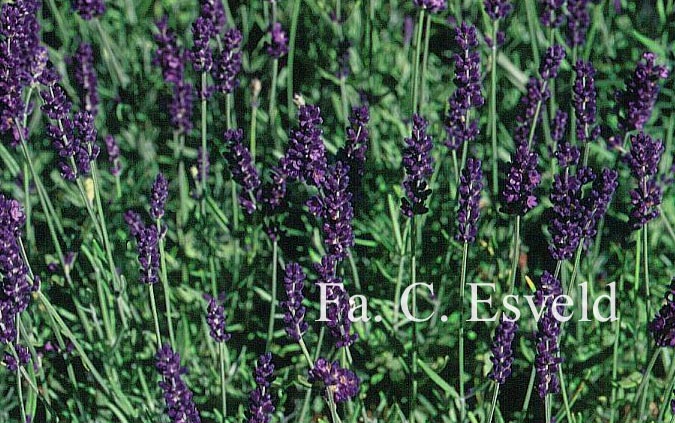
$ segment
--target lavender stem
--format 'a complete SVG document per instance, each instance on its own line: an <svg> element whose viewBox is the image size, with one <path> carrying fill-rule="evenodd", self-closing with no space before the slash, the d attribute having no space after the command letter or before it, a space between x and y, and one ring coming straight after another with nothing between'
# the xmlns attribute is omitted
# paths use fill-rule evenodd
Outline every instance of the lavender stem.
<svg viewBox="0 0 675 423"><path fill-rule="evenodd" d="M463 423L466 416L466 408L464 370L464 311L465 287L468 252L468 242L463 242L463 249L460 279L460 321L459 344L459 380L460 412L460 422Z"/></svg>
<svg viewBox="0 0 675 423"><path fill-rule="evenodd" d="M222 422L225 423L227 414L227 397L226 388L225 381L226 383L225 368L225 343L223 342L218 344L219 346L219 351L220 373L221 390L222 402Z"/></svg>
<svg viewBox="0 0 675 423"><path fill-rule="evenodd" d="M166 316L168 326L170 342L173 349L176 346L172 321L171 316L172 312L170 294L170 288L168 280L167 271L165 247L165 237L160 235L159 244L161 267L161 281L164 289ZM162 234L161 219L156 219L157 233Z"/></svg>
<svg viewBox="0 0 675 423"><path fill-rule="evenodd" d="M266 352L269 352L271 344L273 339L274 333L274 325L276 308L277 286L277 278L278 256L278 242L276 238L273 242L272 267L272 285L271 298L270 313L269 317L268 326L266 346ZM310 364L311 367L311 361Z"/></svg>
<svg viewBox="0 0 675 423"><path fill-rule="evenodd" d="M412 91L413 103L412 110L412 114L416 114L418 107L418 100L417 96L418 84L419 60L422 38L422 29L425 12L425 9L420 9L419 19L418 24L416 30L415 51L414 62L414 69L412 77L412 85L413 87Z"/></svg>
<svg viewBox="0 0 675 423"><path fill-rule="evenodd" d="M497 131L497 119L498 117L496 111L497 68L496 64L497 60L497 39L499 20L495 19L493 22L492 33L491 61L490 90L490 95L489 116L492 147L492 178L493 194L496 199L498 193L498 164Z"/></svg>
<svg viewBox="0 0 675 423"><path fill-rule="evenodd" d="M156 303L154 289L154 284L149 284L149 290L151 305L155 329L155 334L157 345L157 349L161 348L162 345L160 328Z"/></svg>

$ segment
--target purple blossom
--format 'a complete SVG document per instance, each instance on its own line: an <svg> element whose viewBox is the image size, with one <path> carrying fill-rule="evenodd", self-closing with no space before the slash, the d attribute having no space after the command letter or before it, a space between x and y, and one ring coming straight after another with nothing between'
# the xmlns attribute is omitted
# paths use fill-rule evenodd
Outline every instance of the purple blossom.
<svg viewBox="0 0 675 423"><path fill-rule="evenodd" d="M506 213L521 216L526 214L538 204L537 198L534 194L535 189L538 187L541 181L541 176L537 168L539 158L537 153L533 152L528 149L527 143L521 143L517 148L515 153L512 157L509 168L507 172L505 184L502 194L502 198L503 202L502 211Z"/></svg>
<svg viewBox="0 0 675 423"><path fill-rule="evenodd" d="M567 0L567 8L568 12L567 21L567 29L569 42L572 47L582 45L586 40L586 36L590 23L590 16L588 8L590 1L588 0Z"/></svg>
<svg viewBox="0 0 675 423"><path fill-rule="evenodd" d="M72 0L72 4L73 8L83 19L88 20L101 16L106 10L104 0Z"/></svg>
<svg viewBox="0 0 675 423"><path fill-rule="evenodd" d="M336 339L336 348L347 347L353 344L359 336L351 333L351 326L352 322L349 318L350 301L349 296L340 277L336 276L336 268L338 261L335 257L329 256L323 256L320 263L316 263L314 267L319 277L318 283L325 284L327 305L326 316L328 320L326 323L332 336Z"/></svg>
<svg viewBox="0 0 675 423"><path fill-rule="evenodd" d="M304 299L303 288L306 277L301 267L296 262L291 262L286 265L285 271L284 284L287 296L287 300L281 303L282 307L285 309L284 320L286 333L295 341L299 341L307 330L309 326L305 320L306 308L302 304Z"/></svg>
<svg viewBox="0 0 675 423"><path fill-rule="evenodd" d="M165 345L160 348L155 357L156 361L156 367L162 378L158 385L162 390L167 410L166 411L167 415L172 423L197 423L201 422L200 416L193 399L193 395L189 388L183 379L183 375L187 373L187 369L181 366L179 354L173 351L169 345Z"/></svg>
<svg viewBox="0 0 675 423"><path fill-rule="evenodd" d="M111 166L110 171L111 174L116 177L120 175L121 171L121 165L120 160L121 152L118 143L112 135L108 134L104 139L108 156L108 160Z"/></svg>
<svg viewBox="0 0 675 423"><path fill-rule="evenodd" d="M193 45L190 55L194 70L199 73L206 72L210 72L213 66L212 50L210 45L210 41L214 34L215 29L211 20L203 16L199 16L192 25Z"/></svg>
<svg viewBox="0 0 675 423"><path fill-rule="evenodd" d="M90 112L80 111L74 115L74 134L77 140L78 148L75 159L78 171L80 175L86 175L90 173L91 169L91 163L96 160L100 152L100 146L96 143L97 133L94 124L94 117Z"/></svg>
<svg viewBox="0 0 675 423"><path fill-rule="evenodd" d="M324 243L328 254L340 260L346 259L349 249L354 245L354 237L352 229L353 208L351 203L352 195L348 190L349 182L348 173L349 167L340 162L328 167L325 180L320 194L313 197L308 201L308 206L312 214L323 220Z"/></svg>
<svg viewBox="0 0 675 423"><path fill-rule="evenodd" d="M433 172L433 159L431 155L431 151L433 147L431 136L427 134L427 121L421 116L415 113L413 120L412 136L405 139L406 146L403 151L403 166L405 170L405 178L403 182L403 187L407 196L401 199L401 209L404 215L412 218L415 215L420 215L428 212L425 202L431 193L431 190L428 185L428 180L431 176Z"/></svg>
<svg viewBox="0 0 675 423"><path fill-rule="evenodd" d="M26 366L30 362L31 356L28 348L24 346L19 344L15 344L14 347L18 356L16 357L8 351L5 352L5 356L3 362L7 367L10 372L16 372L19 368Z"/></svg>
<svg viewBox="0 0 675 423"><path fill-rule="evenodd" d="M590 62L586 62L579 60L574 67L576 76L573 88L573 101L576 119L577 131L577 138L582 142L591 142L597 139L600 134L600 127L596 125L596 120L597 108L596 104L597 98L597 91L595 87L595 70Z"/></svg>
<svg viewBox="0 0 675 423"><path fill-rule="evenodd" d="M491 360L493 364L493 367L489 377L499 384L503 385L512 372L512 364L514 359L513 355L512 344L519 326L513 321L508 320L502 315L502 319L495 331L491 350L492 354Z"/></svg>
<svg viewBox="0 0 675 423"><path fill-rule="evenodd" d="M158 32L153 36L158 46L153 58L152 64L161 68L164 81L168 83L178 84L182 82L184 77L185 52L178 46L175 33L168 27L168 16L166 14L155 24Z"/></svg>
<svg viewBox="0 0 675 423"><path fill-rule="evenodd" d="M221 93L226 94L232 93L239 86L239 81L237 77L241 69L242 61L242 54L240 50L242 39L242 35L240 31L235 28L231 28L224 34L222 42L222 50L216 55L211 73L217 88Z"/></svg>
<svg viewBox="0 0 675 423"><path fill-rule="evenodd" d="M484 6L485 10L488 15L493 21L505 18L512 12L513 6L510 0L484 0Z"/></svg>
<svg viewBox="0 0 675 423"><path fill-rule="evenodd" d="M140 215L132 210L129 210L124 213L124 219L129 229L130 235L136 239L143 230L145 226L142 219Z"/></svg>
<svg viewBox="0 0 675 423"><path fill-rule="evenodd" d="M207 312L207 322L210 329L210 336L218 343L226 342L231 338L231 334L226 331L226 317L223 303L224 301L224 294L222 294L216 298L205 293L204 298L208 301Z"/></svg>
<svg viewBox="0 0 675 423"><path fill-rule="evenodd" d="M656 57L654 53L647 52L642 55L643 61L638 62L634 73L626 83L626 88L616 94L616 106L619 117L619 129L625 132L636 130L642 130L651 116L660 88L659 85L660 80L668 78L669 72L665 66L656 65L655 61Z"/></svg>
<svg viewBox="0 0 675 423"><path fill-rule="evenodd" d="M563 59L565 58L565 50L563 46L557 44L548 48L545 55L544 59L540 66L540 74L543 80L549 80L557 78L558 71Z"/></svg>
<svg viewBox="0 0 675 423"><path fill-rule="evenodd" d="M466 165L462 172L458 192L458 209L457 213L458 231L454 238L458 241L465 243L470 243L474 242L478 231L477 224L480 213L480 201L482 186L483 188L481 161L477 159L470 158L466 160Z"/></svg>
<svg viewBox="0 0 675 423"><path fill-rule="evenodd" d="M253 374L256 384L256 388L250 393L249 400L249 418L248 423L269 423L274 412L275 408L272 402L270 391L271 382L275 379L273 374L275 366L272 362L272 357L269 352L260 356Z"/></svg>
<svg viewBox="0 0 675 423"><path fill-rule="evenodd" d="M369 132L367 125L370 119L368 106L364 105L362 106L353 107L351 116L349 118L350 125L346 131L346 139L345 146L338 151L337 156L339 160L346 164L349 168L349 191L353 193L356 191L356 187L360 185L360 180L364 173L365 169L366 153L368 148Z"/></svg>
<svg viewBox="0 0 675 423"><path fill-rule="evenodd" d="M249 151L243 144L243 131L240 129L230 129L225 132L224 137L225 150L222 153L227 162L234 181L242 187L242 191L239 196L239 203L245 209L248 214L252 214L257 208L255 195L260 185L260 181L257 169L255 167Z"/></svg>
<svg viewBox="0 0 675 423"><path fill-rule="evenodd" d="M322 138L322 130L320 126L323 122L319 107L311 105L304 105L299 107L298 116L299 128L290 132L289 145L285 155L280 162L282 171L291 180L298 180L318 187L322 186L325 177L327 164L324 144Z"/></svg>
<svg viewBox="0 0 675 423"><path fill-rule="evenodd" d="M413 0L413 4L417 7L421 9L425 10L431 13L438 13L446 9L447 5L446 0Z"/></svg>
<svg viewBox="0 0 675 423"><path fill-rule="evenodd" d="M568 114L561 110L557 110L554 117L553 126L551 133L552 140L557 144L560 144L564 139L568 124Z"/></svg>
<svg viewBox="0 0 675 423"><path fill-rule="evenodd" d="M665 302L661 307L657 314L649 324L649 330L654 338L657 347L675 347L675 278L673 278L669 287L664 296Z"/></svg>
<svg viewBox="0 0 675 423"><path fill-rule="evenodd" d="M559 366L562 360L559 356L559 350L560 322L554 317L552 306L552 298L562 293L560 281L553 277L549 272L545 271L541 278L541 283L537 290L536 294L539 301L539 305L545 307L543 314L538 323L538 330L536 338L536 348L535 367L538 380L537 387L539 395L542 398L549 394L554 394L559 392L560 388L558 377L558 372Z"/></svg>
<svg viewBox="0 0 675 423"><path fill-rule="evenodd" d="M286 33L279 22L274 22L269 31L270 36L270 40L267 44L267 54L273 58L278 59L284 56L288 53L288 37Z"/></svg>
<svg viewBox="0 0 675 423"><path fill-rule="evenodd" d="M540 21L545 27L552 28L556 28L560 26L564 22L565 18L563 7L565 3L565 0L539 0L542 7L540 17Z"/></svg>
<svg viewBox="0 0 675 423"><path fill-rule="evenodd" d="M187 134L193 127L192 121L193 111L194 87L188 82L180 81L173 86L173 94L171 102L169 106L170 122L174 129L175 129L182 134Z"/></svg>
<svg viewBox="0 0 675 423"><path fill-rule="evenodd" d="M315 363L313 368L309 370L309 382L321 382L324 387L324 395L332 397L336 403L346 402L358 394L360 386L360 382L358 377L351 370L340 367L338 361L330 362L323 358L319 358Z"/></svg>
<svg viewBox="0 0 675 423"><path fill-rule="evenodd" d="M410 15L406 15L404 19L403 30L403 43L407 48L411 43L414 31L414 23L413 19Z"/></svg>
<svg viewBox="0 0 675 423"><path fill-rule="evenodd" d="M478 120L469 120L469 114L472 109L480 107L485 103L481 91L482 78L481 73L480 55L477 50L478 42L475 27L463 21L456 29L455 40L459 46L461 52L453 54L453 59L455 63L454 81L456 89L448 100L449 105L448 112L445 118L446 146L451 150L458 150L466 143L473 141L479 133Z"/></svg>
<svg viewBox="0 0 675 423"><path fill-rule="evenodd" d="M151 189L150 202L150 216L155 220L161 219L165 213L165 207L168 196L168 182L162 173L158 173Z"/></svg>
<svg viewBox="0 0 675 423"><path fill-rule="evenodd" d="M594 180L593 185L586 202L587 214L586 222L583 233L585 242L585 247L588 247L597 233L597 228L600 221L604 216L608 209L615 191L618 185L618 172L606 168L601 171L599 176Z"/></svg>
<svg viewBox="0 0 675 423"><path fill-rule="evenodd" d="M226 23L225 11L221 0L200 0L201 8L200 15L209 20L212 24L214 28L214 34L220 34Z"/></svg>
<svg viewBox="0 0 675 423"><path fill-rule="evenodd" d="M641 228L651 220L659 216L660 212L658 207L662 202L663 190L660 182L656 176L659 164L665 148L661 140L656 140L644 132L640 132L630 137L631 144L629 153L624 159L629 166L636 183L637 187L630 191L632 209L630 215L630 223L635 230Z"/></svg>
<svg viewBox="0 0 675 423"><path fill-rule="evenodd" d="M75 66L74 71L74 78L78 86L80 93L80 100L83 105L85 110L97 116L99 99L97 91L97 77L94 65L93 49L90 43L81 43L78 47L74 55L70 58L70 62Z"/></svg>
<svg viewBox="0 0 675 423"><path fill-rule="evenodd" d="M159 239L160 235L156 225L151 225L146 227L142 227L136 234L138 256L138 260L140 265L140 274L139 278L141 283L148 284L154 284L158 282L159 278L159 262L160 258L159 251ZM132 231L139 229L129 224Z"/></svg>

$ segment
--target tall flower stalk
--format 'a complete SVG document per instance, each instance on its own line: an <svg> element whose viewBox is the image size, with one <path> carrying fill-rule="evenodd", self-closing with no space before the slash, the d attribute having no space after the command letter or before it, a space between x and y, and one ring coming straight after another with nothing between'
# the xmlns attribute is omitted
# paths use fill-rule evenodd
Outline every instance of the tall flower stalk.
<svg viewBox="0 0 675 423"><path fill-rule="evenodd" d="M226 366L226 361L229 361L229 356L227 352L226 342L232 337L226 330L226 319L224 305L224 295L213 297L207 294L203 297L208 301L207 312L207 320L210 330L210 335L217 344L219 357L222 409L222 421L226 422L227 410L226 373L226 369L229 365Z"/></svg>
<svg viewBox="0 0 675 423"><path fill-rule="evenodd" d="M494 382L494 390L488 418L488 423L492 423L500 388L511 374L512 370L513 356L512 344L519 326L513 321L509 320L502 314L502 318L495 331L491 350L492 354L491 360L493 364L493 368L489 376Z"/></svg>
<svg viewBox="0 0 675 423"><path fill-rule="evenodd" d="M288 37L279 22L273 22L269 30L270 40L267 45L267 53L272 59L272 79L270 89L269 107L268 114L270 133L275 140L275 146L279 148L279 142L274 132L276 121L277 87L277 82L279 70L279 60L288 53Z"/></svg>
<svg viewBox="0 0 675 423"><path fill-rule="evenodd" d="M426 70L426 57L428 57L428 51L431 23L431 15L438 13L446 9L447 5L446 0L413 0L414 5L419 9L419 18L416 30L415 43L415 55L413 59L413 78L412 95L413 99L412 114L418 113L418 106L419 102L423 101ZM425 46L423 54L425 58L421 68L421 76L420 73L420 59L422 40L422 35L425 25L425 17L427 18L426 23L426 27Z"/></svg>

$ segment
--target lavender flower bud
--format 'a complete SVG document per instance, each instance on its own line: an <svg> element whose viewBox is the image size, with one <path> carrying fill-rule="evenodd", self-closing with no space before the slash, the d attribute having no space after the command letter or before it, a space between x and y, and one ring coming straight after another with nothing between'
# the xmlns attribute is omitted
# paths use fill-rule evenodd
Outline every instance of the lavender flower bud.
<svg viewBox="0 0 675 423"><path fill-rule="evenodd" d="M511 374L512 370L511 366L514 360L512 348L512 344L519 326L513 321L506 320L502 315L502 319L495 331L492 348L491 347L492 355L491 360L494 365L489 377L502 386Z"/></svg>
<svg viewBox="0 0 675 423"><path fill-rule="evenodd" d="M155 220L161 219L165 213L165 207L168 196L168 182L162 173L158 173L151 189L150 206L150 215Z"/></svg>
<svg viewBox="0 0 675 423"><path fill-rule="evenodd" d="M404 215L410 217L427 213L428 209L425 204L427 199L432 192L428 185L428 180L431 176L433 172L433 159L431 155L431 151L433 147L431 136L427 134L427 122L422 116L415 114L413 120L412 136L405 139L406 146L403 152L403 166L405 170L405 178L403 182L403 187L407 196L401 199L401 209Z"/></svg>
<svg viewBox="0 0 675 423"><path fill-rule="evenodd" d="M140 215L132 210L127 210L124 215L124 219L129 229L130 235L135 238L141 233L145 226Z"/></svg>
<svg viewBox="0 0 675 423"><path fill-rule="evenodd" d="M288 299L281 304L286 311L284 316L285 328L288 335L296 342L300 340L308 328L308 324L304 321L306 309L302 304L304 298L303 291L303 287L306 277L300 266L297 263L291 262L286 265L284 281L285 288Z"/></svg>
<svg viewBox="0 0 675 423"><path fill-rule="evenodd" d="M181 376L187 373L187 368L180 366L180 357L178 353L174 352L169 345L164 345L157 353L155 357L156 361L156 367L162 378L158 385L162 389L165 402L167 408L166 413L172 423L201 423L200 416L193 399L193 394Z"/></svg>
<svg viewBox="0 0 675 423"><path fill-rule="evenodd" d="M544 59L541 64L540 69L540 73L543 80L549 80L557 78L558 71L562 61L565 57L565 51L563 46L559 45L553 45L547 49Z"/></svg>
<svg viewBox="0 0 675 423"><path fill-rule="evenodd" d="M656 177L660 161L665 148L661 140L655 140L647 134L641 132L630 137L631 143L630 152L624 159L630 167L631 173L635 179L637 187L630 191L632 208L630 215L630 222L635 230L644 226L651 220L659 216L660 212L658 207L661 203L663 192L659 182Z"/></svg>
<svg viewBox="0 0 675 423"><path fill-rule="evenodd" d="M215 30L212 21L202 16L199 16L192 25L193 43L193 47L190 55L193 65L194 70L199 73L204 72L210 72L213 65L212 51L210 45L210 41L214 34Z"/></svg>
<svg viewBox="0 0 675 423"><path fill-rule="evenodd" d="M72 0L72 5L74 10L84 19L89 20L93 18L101 16L106 10L105 4L103 0Z"/></svg>
<svg viewBox="0 0 675 423"><path fill-rule="evenodd" d="M595 180L591 191L589 195L587 208L588 212L587 220L584 229L585 246L587 249L597 233L597 228L600 221L606 213L615 191L618 185L618 172L605 168Z"/></svg>
<svg viewBox="0 0 675 423"><path fill-rule="evenodd" d="M502 211L509 214L523 216L526 214L538 204L534 191L539 185L541 180L541 176L537 169L538 161L538 154L529 150L526 143L523 143L518 146L512 159L507 173L505 185L502 194L503 204Z"/></svg>
<svg viewBox="0 0 675 423"><path fill-rule="evenodd" d="M212 24L214 28L214 34L220 34L226 23L225 11L221 0L200 0L201 8L200 15L209 20Z"/></svg>
<svg viewBox="0 0 675 423"><path fill-rule="evenodd" d="M99 100L97 90L97 79L96 72L94 68L94 63L93 50L91 45L87 43L81 43L73 56L70 60L75 66L74 72L74 76L80 92L80 100L83 105L85 110L96 116L98 109Z"/></svg>
<svg viewBox="0 0 675 423"><path fill-rule="evenodd" d="M560 388L558 377L558 372L559 366L562 360L558 355L559 351L560 322L555 318L552 308L552 298L562 293L560 282L549 273L545 271L541 278L541 285L537 291L537 297L545 308L543 314L538 323L538 328L536 344L536 348L535 367L538 379L537 390L542 399L548 394L554 394L559 392Z"/></svg>
<svg viewBox="0 0 675 423"><path fill-rule="evenodd" d="M16 372L20 367L24 367L30 362L31 356L28 348L24 346L19 344L15 344L14 347L16 351L18 359L12 354L9 351L5 352L5 356L3 362L7 367L10 372Z"/></svg>
<svg viewBox="0 0 675 423"><path fill-rule="evenodd" d="M299 107L298 116L299 128L290 132L289 145L285 155L280 161L281 169L290 179L308 183L317 187L322 186L325 177L327 164L326 163L325 147L322 138L322 130L319 126L323 123L319 107L311 105L303 105Z"/></svg>
<svg viewBox="0 0 675 423"><path fill-rule="evenodd" d="M121 167L120 158L121 154L119 146L117 142L113 136L109 134L104 138L105 142L108 156L108 160L111 165L110 170L111 175L116 177L120 175L121 171Z"/></svg>
<svg viewBox="0 0 675 423"><path fill-rule="evenodd" d="M89 112L78 111L74 117L74 123L75 135L77 139L78 150L75 159L77 165L77 169L80 175L86 175L90 173L91 169L91 163L95 161L100 152L100 148L96 142L97 132L94 125L94 116Z"/></svg>
<svg viewBox="0 0 675 423"><path fill-rule="evenodd" d="M272 402L270 391L271 384L274 379L273 373L275 367L272 361L271 353L267 353L260 356L256 365L254 372L254 378L256 382L256 388L250 393L249 400L249 409L250 417L247 423L269 423L271 420L271 416L274 412L275 408Z"/></svg>
<svg viewBox="0 0 675 423"><path fill-rule="evenodd" d="M675 278L673 278L669 287L665 294L665 302L661 307L657 314L649 324L649 330L654 338L657 347L675 347Z"/></svg>
<svg viewBox="0 0 675 423"><path fill-rule="evenodd" d="M582 142L591 142L598 138L599 134L599 127L595 126L596 122L597 106L596 107L597 93L594 78L595 70L590 62L585 62L578 60L574 68L576 76L573 88L573 102L575 111L577 130L577 138Z"/></svg>
<svg viewBox="0 0 675 423"><path fill-rule="evenodd" d="M169 107L170 119L171 124L180 134L187 134L193 127L192 123L194 90L193 86L189 83L184 81L180 81L173 87L173 95L171 103Z"/></svg>
<svg viewBox="0 0 675 423"><path fill-rule="evenodd" d="M269 30L270 36L270 40L267 44L267 54L273 58L278 59L284 56L288 53L288 37L286 33L279 22L274 22Z"/></svg>
<svg viewBox="0 0 675 423"><path fill-rule="evenodd" d="M406 15L404 19L403 32L403 43L406 47L410 45L412 40L414 29L414 22L412 16Z"/></svg>
<svg viewBox="0 0 675 423"><path fill-rule="evenodd" d="M226 321L225 310L223 304L224 300L224 296L222 293L219 297L215 298L205 293L204 298L208 301L207 312L207 320L210 330L210 336L218 343L226 342L231 338L231 334L226 331Z"/></svg>
<svg viewBox="0 0 675 423"><path fill-rule="evenodd" d="M567 0L568 19L567 24L567 29L569 42L571 47L583 45L586 40L586 36L590 23L590 15L588 9L590 1L588 0Z"/></svg>
<svg viewBox="0 0 675 423"><path fill-rule="evenodd" d="M484 7L486 12L491 20L495 21L507 17L512 11L513 7L510 0L484 0Z"/></svg>
<svg viewBox="0 0 675 423"><path fill-rule="evenodd" d="M477 224L480 212L480 201L482 186L483 188L481 161L477 159L470 158L466 160L466 165L462 172L458 193L458 200L459 206L457 214L458 227L458 231L454 238L458 241L465 243L470 243L474 242L478 231Z"/></svg>
<svg viewBox="0 0 675 423"><path fill-rule="evenodd" d="M367 127L370 118L368 108L366 105L352 108L352 114L349 118L350 126L346 132L346 139L345 146L339 150L337 155L339 160L346 164L349 168L349 191L354 193L357 186L360 185L360 180L364 173L365 169L366 154L368 147L369 132Z"/></svg>
<svg viewBox="0 0 675 423"><path fill-rule="evenodd" d="M225 141L225 149L220 152L227 161L234 181L242 187L243 189L239 196L239 202L249 215L257 209L255 193L260 185L260 180L257 170L254 165L249 151L243 144L243 132L240 128L235 130L227 130L224 135Z"/></svg>
<svg viewBox="0 0 675 423"><path fill-rule="evenodd" d="M237 77L241 69L242 61L242 54L240 50L242 39L242 34L236 28L232 28L225 33L222 41L223 47L215 59L213 68L211 71L212 76L216 84L216 88L222 93L226 94L231 93L238 87L239 83Z"/></svg>
<svg viewBox="0 0 675 423"><path fill-rule="evenodd" d="M430 13L439 13L447 8L447 4L445 0L413 0L413 4L417 7L424 10L428 11Z"/></svg>
<svg viewBox="0 0 675 423"><path fill-rule="evenodd" d="M340 367L338 361L330 362L323 358L319 358L316 362L313 368L309 370L309 382L319 382L323 383L324 389L324 395L333 397L334 401L337 403L345 402L359 394L360 382L357 376L351 370Z"/></svg>
<svg viewBox="0 0 675 423"><path fill-rule="evenodd" d="M556 28L560 26L564 22L565 18L563 7L565 0L540 0L542 7L540 18L540 22L546 27L551 28Z"/></svg>
<svg viewBox="0 0 675 423"><path fill-rule="evenodd" d="M551 134L553 141L557 144L561 143L564 139L565 134L567 130L568 118L568 114L561 110L557 110L554 117L553 126Z"/></svg>
<svg viewBox="0 0 675 423"><path fill-rule="evenodd" d="M642 130L651 116L659 91L659 85L660 79L666 79L670 73L665 66L656 65L655 61L656 57L654 53L648 52L643 54L643 61L638 62L635 72L627 82L625 90L619 91L616 95L617 114L619 115L619 127L623 132L627 132L635 130Z"/></svg>
<svg viewBox="0 0 675 423"><path fill-rule="evenodd" d="M138 259L140 266L140 282L144 284L154 284L158 282L159 278L159 262L160 258L159 251L159 233L156 225L150 225L141 229L136 235L138 255Z"/></svg>
<svg viewBox="0 0 675 423"><path fill-rule="evenodd" d="M185 54L177 43L175 34L168 26L168 16L164 15L160 20L156 22L156 27L159 32L153 36L158 46L153 58L152 64L161 68L163 77L165 82L176 84L183 81L184 75L184 68Z"/></svg>

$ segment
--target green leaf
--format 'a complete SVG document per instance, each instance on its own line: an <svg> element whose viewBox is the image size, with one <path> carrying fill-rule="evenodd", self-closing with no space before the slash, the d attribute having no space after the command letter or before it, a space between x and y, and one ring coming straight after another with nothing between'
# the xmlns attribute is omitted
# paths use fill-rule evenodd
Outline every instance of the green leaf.
<svg viewBox="0 0 675 423"><path fill-rule="evenodd" d="M658 56L663 57L667 56L666 49L660 44L644 35L643 35L636 30L632 30L632 34L635 39L641 43L650 50L657 54Z"/></svg>

